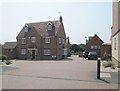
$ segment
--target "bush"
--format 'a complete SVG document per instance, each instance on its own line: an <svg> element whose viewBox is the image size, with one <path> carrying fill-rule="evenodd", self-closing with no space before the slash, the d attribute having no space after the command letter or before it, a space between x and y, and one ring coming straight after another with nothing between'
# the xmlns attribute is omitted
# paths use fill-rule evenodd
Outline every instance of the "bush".
<svg viewBox="0 0 120 91"><path fill-rule="evenodd" d="M7 65L11 64L11 61L10 60L6 60L5 63Z"/></svg>
<svg viewBox="0 0 120 91"><path fill-rule="evenodd" d="M67 57L70 57L71 55L70 51L67 55Z"/></svg>
<svg viewBox="0 0 120 91"><path fill-rule="evenodd" d="M104 59L108 61L111 61L111 55L105 52L104 55Z"/></svg>
<svg viewBox="0 0 120 91"><path fill-rule="evenodd" d="M78 55L78 53L71 53L71 55Z"/></svg>
<svg viewBox="0 0 120 91"><path fill-rule="evenodd" d="M3 63L4 60L7 60L7 56L5 55L0 55L0 61L1 59Z"/></svg>
<svg viewBox="0 0 120 91"><path fill-rule="evenodd" d="M104 68L108 67L112 67L110 68L115 69L115 64L111 61L105 61L107 62L103 62L103 64Z"/></svg>

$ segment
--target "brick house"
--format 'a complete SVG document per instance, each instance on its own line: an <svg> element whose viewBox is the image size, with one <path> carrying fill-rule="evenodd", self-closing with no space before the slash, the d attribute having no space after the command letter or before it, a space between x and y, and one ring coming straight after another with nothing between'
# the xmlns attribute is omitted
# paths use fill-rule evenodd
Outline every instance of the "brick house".
<svg viewBox="0 0 120 91"><path fill-rule="evenodd" d="M105 42L107 43L103 43L101 47L101 59L104 60L108 58L111 58L111 42Z"/></svg>
<svg viewBox="0 0 120 91"><path fill-rule="evenodd" d="M71 53L70 52L70 48L71 46L70 41L68 36L66 39L66 43L65 47L67 48L67 54Z"/></svg>
<svg viewBox="0 0 120 91"><path fill-rule="evenodd" d="M3 46L2 54L7 56L8 59L16 59L17 57L17 42L6 42Z"/></svg>
<svg viewBox="0 0 120 91"><path fill-rule="evenodd" d="M87 41L86 39L86 47L85 48L86 52L95 51L96 51L99 58L101 56L101 52L100 52L102 44L103 44L103 42L96 34L92 37L91 35Z"/></svg>
<svg viewBox="0 0 120 91"><path fill-rule="evenodd" d="M67 51L70 49L67 49L66 44L66 34L64 29L63 20L63 19L60 15L59 20L51 21L39 22L33 23L29 23L25 24L25 25L20 32L16 38L17 40L17 44L18 58L21 59L33 59L37 60L44 59L62 59L67 57Z"/></svg>
<svg viewBox="0 0 120 91"><path fill-rule="evenodd" d="M112 29L112 38L111 36L112 44L112 62L113 60L115 64L120 67L120 1L116 2L113 2L113 25L111 29Z"/></svg>

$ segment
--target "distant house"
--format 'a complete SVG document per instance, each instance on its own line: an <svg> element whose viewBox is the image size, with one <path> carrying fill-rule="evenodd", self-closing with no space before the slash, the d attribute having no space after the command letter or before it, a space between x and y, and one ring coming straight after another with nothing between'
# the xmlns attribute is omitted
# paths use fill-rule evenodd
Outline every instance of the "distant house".
<svg viewBox="0 0 120 91"><path fill-rule="evenodd" d="M17 57L17 42L6 42L3 46L3 52L2 50L4 56L5 55L6 55L8 59L16 59Z"/></svg>
<svg viewBox="0 0 120 91"><path fill-rule="evenodd" d="M101 55L101 50L100 52L101 48L101 47L103 43L103 42L96 34L92 37L91 35L87 41L86 39L86 49L85 47L86 51L86 52L95 51L96 51L99 58Z"/></svg>
<svg viewBox="0 0 120 91"><path fill-rule="evenodd" d="M103 43L101 47L101 59L103 60L107 59L111 59L111 42L105 42L107 43Z"/></svg>
<svg viewBox="0 0 120 91"><path fill-rule="evenodd" d="M112 59L116 65L120 67L120 1L116 2L113 2L113 25L111 29L112 29Z"/></svg>
<svg viewBox="0 0 120 91"><path fill-rule="evenodd" d="M16 38L17 40L17 46L18 58L21 59L33 59L37 60L42 59L62 59L67 57L67 52L69 52L69 48L66 45L66 41L68 45L68 39L66 39L66 35L63 23L63 19L60 15L59 20L52 21L48 21L32 23L26 23L25 25L20 32Z"/></svg>
<svg viewBox="0 0 120 91"><path fill-rule="evenodd" d="M67 50L67 56L70 52L70 48L71 46L70 41L68 36L66 39L66 45L65 43Z"/></svg>

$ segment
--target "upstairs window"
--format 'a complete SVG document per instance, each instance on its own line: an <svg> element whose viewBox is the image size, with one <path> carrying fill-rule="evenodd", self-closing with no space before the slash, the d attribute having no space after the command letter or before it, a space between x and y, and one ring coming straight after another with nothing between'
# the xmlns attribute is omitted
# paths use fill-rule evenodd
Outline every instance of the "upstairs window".
<svg viewBox="0 0 120 91"><path fill-rule="evenodd" d="M50 43L50 37L45 37L45 43Z"/></svg>
<svg viewBox="0 0 120 91"><path fill-rule="evenodd" d="M47 30L50 31L52 30L52 23L50 21L47 26Z"/></svg>
<svg viewBox="0 0 120 91"><path fill-rule="evenodd" d="M34 43L36 42L36 37L31 37L31 42Z"/></svg>
<svg viewBox="0 0 120 91"><path fill-rule="evenodd" d="M91 45L91 49L100 49L100 45Z"/></svg>
<svg viewBox="0 0 120 91"><path fill-rule="evenodd" d="M94 48L97 49L98 49L97 45L95 45Z"/></svg>
<svg viewBox="0 0 120 91"><path fill-rule="evenodd" d="M100 47L102 46L98 45L98 49L102 48Z"/></svg>
<svg viewBox="0 0 120 91"><path fill-rule="evenodd" d="M29 27L27 23L24 28L24 31L27 32L29 31Z"/></svg>
<svg viewBox="0 0 120 91"><path fill-rule="evenodd" d="M65 43L65 39L63 37L62 43L64 44Z"/></svg>
<svg viewBox="0 0 120 91"><path fill-rule="evenodd" d="M92 44L91 49L94 49L94 46Z"/></svg>
<svg viewBox="0 0 120 91"><path fill-rule="evenodd" d="M24 38L22 38L22 44L26 44L26 39Z"/></svg>
<svg viewBox="0 0 120 91"><path fill-rule="evenodd" d="M62 42L61 38L59 36L59 44L63 43Z"/></svg>

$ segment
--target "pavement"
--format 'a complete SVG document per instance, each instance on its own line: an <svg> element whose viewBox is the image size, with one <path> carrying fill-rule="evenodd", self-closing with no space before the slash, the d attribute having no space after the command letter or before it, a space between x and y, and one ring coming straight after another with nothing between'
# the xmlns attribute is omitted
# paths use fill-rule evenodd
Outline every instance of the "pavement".
<svg viewBox="0 0 120 91"><path fill-rule="evenodd" d="M101 78L110 83L110 84L114 83L115 84L119 84L118 88L119 87L120 90L120 80L119 76L120 72L119 74L120 71L120 68L115 67L115 69L111 69L110 67L104 68L102 65L102 61L101 64Z"/></svg>
<svg viewBox="0 0 120 91"><path fill-rule="evenodd" d="M5 64L2 68L2 89L118 89L118 84L115 82L106 83L105 81L97 79L96 76L96 61L94 60L89 60L81 58L80 58L77 56L73 56L66 60L42 60L36 61L18 60L12 60L12 65L6 66ZM110 73L110 78L113 77ZM115 77L114 79L116 79Z"/></svg>

